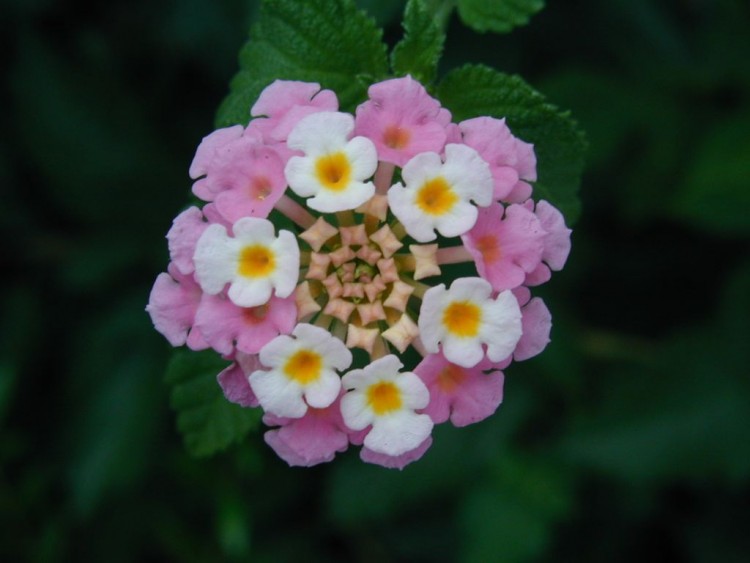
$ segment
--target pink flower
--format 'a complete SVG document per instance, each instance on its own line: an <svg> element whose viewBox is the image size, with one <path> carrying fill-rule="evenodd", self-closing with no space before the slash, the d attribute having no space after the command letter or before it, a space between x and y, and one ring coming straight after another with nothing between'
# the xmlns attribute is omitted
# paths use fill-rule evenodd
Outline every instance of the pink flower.
<svg viewBox="0 0 750 563"><path fill-rule="evenodd" d="M478 151L482 158L488 162L495 182L494 189L494 199L512 202L523 202L531 195L532 187L525 181L536 181L536 158L531 144L522 141L513 136L504 119L497 119L490 117L479 117L461 122L459 126L463 136L463 142Z"/></svg>
<svg viewBox="0 0 750 563"><path fill-rule="evenodd" d="M193 256L197 241L208 226L200 209L194 206L185 210L176 217L167 235L170 258L175 267L183 274L191 274L194 270Z"/></svg>
<svg viewBox="0 0 750 563"><path fill-rule="evenodd" d="M522 361L535 356L542 352L550 341L549 337L551 329L551 314L542 299L536 296L521 307L523 334L519 341L514 352L513 357L516 361Z"/></svg>
<svg viewBox="0 0 750 563"><path fill-rule="evenodd" d="M280 334L289 334L297 323L296 308L294 295L283 299L273 295L267 303L254 307L239 307L223 294L213 296L205 295L196 313L195 324L209 345L221 354L231 354L235 349L247 354L257 354L264 345Z"/></svg>
<svg viewBox="0 0 750 563"><path fill-rule="evenodd" d="M241 137L243 133L243 127L239 125L220 129L215 131L203 138L197 149L193 160L189 169L189 174L192 179L198 179L207 174L214 158L217 150L229 143ZM207 199L210 195L207 189L205 179L199 179L193 185L193 193L202 199L209 201L211 199Z"/></svg>
<svg viewBox="0 0 750 563"><path fill-rule="evenodd" d="M239 353L235 356L235 361L227 368L218 374L217 380L221 388L226 399L243 407L256 407L260 404L258 400L249 384L247 374L261 367L257 355L246 355Z"/></svg>
<svg viewBox="0 0 750 563"><path fill-rule="evenodd" d="M444 422L449 418L455 427L465 426L484 419L493 414L502 401L504 377L499 367L508 363L496 364L485 358L473 368L463 368L448 361L441 353L427 355L413 371L424 381L430 393L430 404L420 412L427 413L436 424ZM491 373L484 373L489 370L496 370Z"/></svg>
<svg viewBox="0 0 750 563"><path fill-rule="evenodd" d="M260 132L268 143L281 142L286 141L288 134L301 119L313 113L321 111L338 111L338 101L334 92L330 90L321 90L320 84L292 81L276 80L262 91L258 99L251 109L251 115L255 117L264 116L251 122L251 128Z"/></svg>
<svg viewBox="0 0 750 563"><path fill-rule="evenodd" d="M285 461L291 466L310 466L331 461L337 452L345 452L349 443L347 429L341 417L340 398L326 408L317 409L310 407L302 418L284 418L265 412L263 419L264 423L270 426L280 426L280 428L266 432L264 438L267 444Z"/></svg>
<svg viewBox="0 0 750 563"><path fill-rule="evenodd" d="M391 456L384 454L375 452L364 446L360 452L360 457L364 462L379 465L388 468L401 470L407 465L421 458L431 445L433 441L432 436L428 436L417 448L397 456Z"/></svg>
<svg viewBox="0 0 750 563"><path fill-rule="evenodd" d="M420 83L408 76L384 81L373 85L368 90L369 100L357 107L356 115L355 135L361 135L369 138L376 144L379 160L402 166L414 156L423 152L442 152L446 142L451 117L449 112L440 106L439 102L430 96Z"/></svg>
<svg viewBox="0 0 750 563"><path fill-rule="evenodd" d="M568 257L571 247L570 239L572 231L566 227L562 214L553 206L542 199L536 205L536 210L531 200L523 205L528 209L534 211L546 233L543 241L544 249L542 255L543 263L539 264L536 269L528 273L525 284L533 286L540 285L551 279L551 270L558 271L562 269Z"/></svg>
<svg viewBox="0 0 750 563"><path fill-rule="evenodd" d="M495 292L514 288L524 283L527 274L534 271L541 262L544 245L543 241L546 234L535 214L519 204L513 204L504 209L501 204L495 203L488 208L479 209L479 215L473 228L466 234L462 238L467 249L475 259L478 273L490 282Z"/></svg>
<svg viewBox="0 0 750 563"><path fill-rule="evenodd" d="M202 291L191 275L183 275L174 264L169 264L167 273L159 273L150 294L149 302L146 308L157 331L167 338L172 346L180 346L184 344L194 350L206 349L208 345L199 329L194 326L195 315L202 296Z"/></svg>

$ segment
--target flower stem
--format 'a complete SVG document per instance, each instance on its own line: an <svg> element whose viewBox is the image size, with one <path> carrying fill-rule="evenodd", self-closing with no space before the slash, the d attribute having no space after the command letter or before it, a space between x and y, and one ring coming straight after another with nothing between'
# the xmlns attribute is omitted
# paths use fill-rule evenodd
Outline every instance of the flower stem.
<svg viewBox="0 0 750 563"><path fill-rule="evenodd" d="M440 248L436 252L437 263L441 265L446 264L453 264L467 262L473 262L474 259L470 252L462 245Z"/></svg>
<svg viewBox="0 0 750 563"><path fill-rule="evenodd" d="M301 205L286 195L283 195L276 203L275 208L291 220L302 228L307 229L315 223L315 217L311 214Z"/></svg>
<svg viewBox="0 0 750 563"><path fill-rule="evenodd" d="M374 183L376 188L376 192L380 194L385 194L391 186L391 181L394 173L395 165L391 163L380 161L374 177Z"/></svg>

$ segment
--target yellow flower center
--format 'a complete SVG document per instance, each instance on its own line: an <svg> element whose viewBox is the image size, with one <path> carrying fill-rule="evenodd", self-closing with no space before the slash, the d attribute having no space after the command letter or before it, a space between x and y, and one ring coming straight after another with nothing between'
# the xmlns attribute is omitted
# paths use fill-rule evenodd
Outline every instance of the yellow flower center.
<svg viewBox="0 0 750 563"><path fill-rule="evenodd" d="M243 276L256 278L265 277L272 273L275 269L275 258L274 254L268 247L261 245L251 245L243 248L239 258L238 273Z"/></svg>
<svg viewBox="0 0 750 563"><path fill-rule="evenodd" d="M480 307L470 302L452 302L444 311L442 320L444 325L451 334L460 337L474 337L478 334L482 318L482 312Z"/></svg>
<svg viewBox="0 0 750 563"><path fill-rule="evenodd" d="M341 191L347 188L351 180L351 165L346 155L342 152L339 152L323 156L317 159L315 167L318 179L325 188L334 191Z"/></svg>
<svg viewBox="0 0 750 563"><path fill-rule="evenodd" d="M376 415L380 416L396 410L400 409L402 405L401 395L397 386L391 382L380 382L369 387L367 391L367 398L370 406Z"/></svg>
<svg viewBox="0 0 750 563"><path fill-rule="evenodd" d="M287 361L283 369L284 373L291 379L303 385L311 383L317 380L320 376L322 369L322 360L319 354L310 350L302 349L293 354Z"/></svg>
<svg viewBox="0 0 750 563"><path fill-rule="evenodd" d="M449 212L458 200L458 198L447 182L443 177L438 177L425 182L419 190L416 197L416 203L421 210L430 215L439 216L443 215Z"/></svg>

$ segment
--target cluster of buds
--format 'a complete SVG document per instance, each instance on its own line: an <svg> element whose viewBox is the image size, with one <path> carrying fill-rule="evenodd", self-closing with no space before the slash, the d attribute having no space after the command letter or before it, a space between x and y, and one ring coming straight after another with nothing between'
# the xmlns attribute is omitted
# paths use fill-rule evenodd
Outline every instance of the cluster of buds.
<svg viewBox="0 0 750 563"><path fill-rule="evenodd" d="M308 466L328 461L351 444L360 445L363 461L400 468L423 455L430 445L433 425L449 421L460 427L493 414L502 400L505 367L540 353L549 340L551 317L543 301L529 292L564 265L570 248L570 232L558 210L548 203L530 199L537 166L533 146L513 136L504 120L484 116L453 124L450 113L416 81L407 76L374 84L354 115L338 111L337 95L312 83L277 81L266 88L252 108L250 124L220 129L203 138L190 168L194 194L206 204L190 207L177 216L167 236L171 260L167 272L158 275L147 308L156 328L174 345L199 350L211 348L233 363L217 377L227 399L243 406L263 408L267 442L288 464ZM449 275L458 271L470 271L470 276ZM421 359L404 368L408 357Z"/></svg>

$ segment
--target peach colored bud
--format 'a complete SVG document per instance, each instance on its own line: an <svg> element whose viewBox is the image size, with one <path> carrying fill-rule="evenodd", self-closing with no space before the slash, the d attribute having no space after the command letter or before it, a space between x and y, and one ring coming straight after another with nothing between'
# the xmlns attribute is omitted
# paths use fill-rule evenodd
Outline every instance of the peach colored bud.
<svg viewBox="0 0 750 563"><path fill-rule="evenodd" d="M356 306L363 325L367 325L371 322L379 320L384 320L386 316L381 302L379 300L372 303L366 304L360 304Z"/></svg>
<svg viewBox="0 0 750 563"><path fill-rule="evenodd" d="M379 333L378 328L367 328L359 327L349 323L347 333L346 346L349 348L359 347L371 354L377 337Z"/></svg>
<svg viewBox="0 0 750 563"><path fill-rule="evenodd" d="M322 281L322 282L325 287L330 299L334 299L342 296L343 288L336 274L332 273Z"/></svg>
<svg viewBox="0 0 750 563"><path fill-rule="evenodd" d="M320 216L315 223L309 228L298 236L306 241L317 253L320 250L324 243L337 233L337 229L329 224Z"/></svg>
<svg viewBox="0 0 750 563"><path fill-rule="evenodd" d="M320 306L313 298L310 291L310 286L308 281L305 281L297 286L295 293L295 298L297 309L297 315L298 321L321 310Z"/></svg>
<svg viewBox="0 0 750 563"><path fill-rule="evenodd" d="M436 259L436 253L438 248L438 244L428 244L424 245L410 245L409 249L415 259L415 268L414 279L417 280L436 275L440 275L441 271Z"/></svg>
<svg viewBox="0 0 750 563"><path fill-rule="evenodd" d="M403 245L393 233L388 225L385 225L370 236L370 239L378 245L381 249L385 258L390 258L397 250L403 246Z"/></svg>
<svg viewBox="0 0 750 563"><path fill-rule="evenodd" d="M393 282L399 279L398 272L392 257L387 259L382 259L377 262L377 266L381 276L383 282L388 283Z"/></svg>
<svg viewBox="0 0 750 563"><path fill-rule="evenodd" d="M308 279L323 280L328 276L328 267L330 263L330 257L326 254L314 252L310 254L310 263L308 271L305 277Z"/></svg>
<svg viewBox="0 0 750 563"><path fill-rule="evenodd" d="M381 221L385 220L387 216L388 205L387 196L379 194L375 194L372 198L354 210L374 217L375 217Z"/></svg>
<svg viewBox="0 0 750 563"><path fill-rule="evenodd" d="M382 336L397 348L402 354L410 344L419 334L419 330L417 326L406 313L403 313L397 322L388 329L383 332Z"/></svg>
<svg viewBox="0 0 750 563"><path fill-rule="evenodd" d="M349 298L353 298L362 299L364 296L364 291L363 284L359 283L343 283L343 296Z"/></svg>
<svg viewBox="0 0 750 563"><path fill-rule="evenodd" d="M343 246L330 253L329 255L333 264L337 267L351 260L355 257L355 253L349 246Z"/></svg>
<svg viewBox="0 0 750 563"><path fill-rule="evenodd" d="M381 257L382 255L380 252L368 246L363 246L357 251L356 255L358 258L370 265L374 266Z"/></svg>
<svg viewBox="0 0 750 563"><path fill-rule="evenodd" d="M341 236L342 246L361 245L367 245L367 235L364 224L360 224L355 226L341 227L339 230Z"/></svg>
<svg viewBox="0 0 750 563"><path fill-rule="evenodd" d="M398 280L393 283L392 289L388 297L384 302L384 306L396 309L402 312L404 312L410 296L414 290L412 286L404 282Z"/></svg>
<svg viewBox="0 0 750 563"><path fill-rule="evenodd" d="M355 309L355 305L353 303L336 298L329 300L322 313L335 317L343 322L348 322L350 316Z"/></svg>

